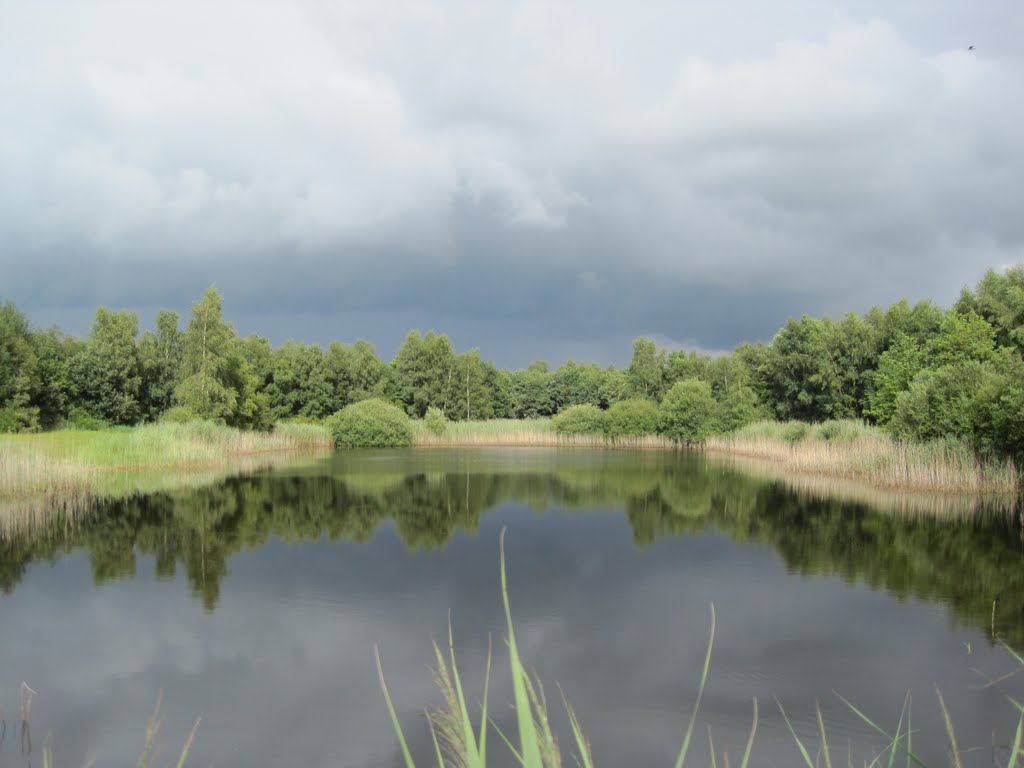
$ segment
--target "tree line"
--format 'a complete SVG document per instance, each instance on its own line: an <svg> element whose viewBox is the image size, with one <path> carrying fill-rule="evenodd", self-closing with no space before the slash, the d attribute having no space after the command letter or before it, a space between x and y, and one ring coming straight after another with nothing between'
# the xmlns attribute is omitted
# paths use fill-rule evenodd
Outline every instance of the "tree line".
<svg viewBox="0 0 1024 768"><path fill-rule="evenodd" d="M547 417L584 404L604 411L625 400L645 400L660 405L667 397L715 408L716 429L727 430L761 418L809 421L852 418L886 426L899 438L966 438L978 451L1024 456L1024 267L1023 263L999 272L990 270L974 288L965 288L954 305L946 310L927 300L911 305L905 301L840 318L792 317L769 343L743 343L724 356L660 349L649 339L634 340L631 362L624 368L569 361L554 371L542 360L519 370L505 370L482 358L477 348L459 354L445 334L410 332L389 363L366 340L322 346L290 342L274 347L261 336L240 337L222 315L223 297L213 286L194 304L184 330L175 311L158 312L155 330L140 334L137 313L99 307L87 338L79 339L55 329L35 329L12 301L0 306L0 431L31 431L66 426L128 425L160 419L210 418L240 428L267 429L280 419L322 419L353 403L374 397L391 401L417 419L436 407L450 420Z"/></svg>

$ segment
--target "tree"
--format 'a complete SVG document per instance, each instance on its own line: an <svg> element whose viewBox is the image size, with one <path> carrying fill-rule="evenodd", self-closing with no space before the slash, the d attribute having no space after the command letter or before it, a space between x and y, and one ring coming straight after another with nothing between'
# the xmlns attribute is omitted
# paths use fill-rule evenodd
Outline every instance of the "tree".
<svg viewBox="0 0 1024 768"><path fill-rule="evenodd" d="M157 313L156 319L157 333L145 332L139 341L138 349L142 378L142 402L145 416L150 419L154 419L171 407L182 361L181 334L179 330L179 316L175 311L163 310Z"/></svg>
<svg viewBox="0 0 1024 768"><path fill-rule="evenodd" d="M438 336L432 330L422 337L418 331L410 331L397 352L389 370L390 380L388 390L393 399L402 405L410 416L422 418L429 407L438 407L447 414L448 399L452 392L452 382L455 375L456 359L454 350L447 336Z"/></svg>
<svg viewBox="0 0 1024 768"><path fill-rule="evenodd" d="M691 445L701 444L719 429L718 419L719 408L712 395L711 388L707 383L694 378L688 378L675 383L665 396L660 406L658 426L660 432L676 442Z"/></svg>
<svg viewBox="0 0 1024 768"><path fill-rule="evenodd" d="M917 374L924 367L925 355L921 345L910 336L900 332L896 337L890 347L880 356L878 366L873 377L873 387L869 397L869 406L866 412L880 424L887 424L892 418L899 395L908 390Z"/></svg>
<svg viewBox="0 0 1024 768"><path fill-rule="evenodd" d="M70 363L70 372L75 388L75 399L90 415L113 424L135 424L143 417L141 398L142 374L136 343L138 320L136 313L124 310L114 311L100 306L97 310L90 334L83 348Z"/></svg>
<svg viewBox="0 0 1024 768"><path fill-rule="evenodd" d="M1001 274L989 269L974 291L964 289L955 309L962 314L972 310L989 322L995 330L995 340L999 345L1016 349L1019 354L1024 352L1024 263L1009 267Z"/></svg>
<svg viewBox="0 0 1024 768"><path fill-rule="evenodd" d="M655 400L659 399L663 392L664 374L664 352L659 353L653 341L643 338L633 340L633 355L627 371L627 378L631 392L636 396L645 397Z"/></svg>
<svg viewBox="0 0 1024 768"><path fill-rule="evenodd" d="M240 342L234 329L222 316L223 296L211 285L202 298L193 304L190 322L182 337L182 380L175 389L175 401L200 417L224 422L231 426L265 428L269 425L267 400L259 391L259 378L244 354L245 346Z"/></svg>
<svg viewBox="0 0 1024 768"><path fill-rule="evenodd" d="M489 419L494 414L490 389L487 385L487 372L480 359L479 350L474 348L456 358L455 371L446 400L449 404L448 413L452 418L467 419Z"/></svg>
<svg viewBox="0 0 1024 768"><path fill-rule="evenodd" d="M32 346L29 326L26 316L9 300L0 307L0 432L30 430L38 426L38 410L30 404L37 382L37 358Z"/></svg>

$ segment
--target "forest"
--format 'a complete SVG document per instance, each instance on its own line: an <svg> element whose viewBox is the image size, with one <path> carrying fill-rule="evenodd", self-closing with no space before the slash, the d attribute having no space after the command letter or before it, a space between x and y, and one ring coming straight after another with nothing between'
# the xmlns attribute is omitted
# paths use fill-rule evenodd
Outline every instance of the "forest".
<svg viewBox="0 0 1024 768"><path fill-rule="evenodd" d="M29 432L59 428L94 429L148 422L208 419L243 429L266 430L281 420L319 421L356 402L376 397L392 402L416 419L435 408L450 420L550 417L579 405L603 411L627 402L641 411L644 403L701 403L713 416L713 431L726 432L760 419L814 421L858 419L885 427L899 440L963 439L981 455L1024 457L1024 263L999 272L989 270L974 288L964 288L953 307L903 301L840 318L792 317L768 343L744 343L722 356L659 348L648 338L635 339L629 366L622 368L569 361L554 370L540 359L522 370L502 370L473 349L459 353L444 333L410 331L391 360L386 362L366 340L321 346L290 341L276 347L259 335L240 337L223 315L223 297L212 285L194 305L184 329L176 311L158 312L154 330L141 333L136 312L98 307L89 335L81 340L54 328L38 329L11 300L0 305L0 432Z"/></svg>

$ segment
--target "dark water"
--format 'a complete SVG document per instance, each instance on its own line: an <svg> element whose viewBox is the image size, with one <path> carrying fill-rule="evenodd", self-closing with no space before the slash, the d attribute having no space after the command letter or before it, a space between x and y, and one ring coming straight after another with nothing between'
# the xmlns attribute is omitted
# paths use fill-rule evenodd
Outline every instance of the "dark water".
<svg viewBox="0 0 1024 768"><path fill-rule="evenodd" d="M445 640L451 611L461 673L475 701L481 692L489 638L496 649L490 707L499 725L512 725L498 566L499 532L505 527L512 608L521 652L545 684L557 727L565 728L559 685L578 712L600 766L671 766L691 711L707 640L710 604L717 611L717 637L690 765L709 765L707 729L738 766L757 697L761 714L752 765L797 765L802 760L774 699L781 702L813 756L818 747L813 704L820 702L836 764L864 764L885 741L853 715L833 692L839 692L886 728L895 729L906 693L912 691L913 746L928 764L949 765L934 686L942 688L967 765L1001 765L1016 722L1005 694L1024 697L1024 673L982 688L1017 665L995 638L1024 649L1024 559L1019 523L1008 513L915 515L793 491L691 455L517 449L343 453L294 468L228 480L214 486L113 502L74 527L59 523L33 537L0 543L0 700L6 722L0 766L41 765L43 740L52 732L58 766L134 764L154 702L164 693L160 765L171 762L197 716L202 718L190 766L394 766L400 757L374 669L373 646L379 646L389 684L414 753L432 755L422 712L441 702L431 679L432 639ZM21 753L18 686L24 679L36 692L31 713L32 754ZM491 737L494 765L508 765L500 739Z"/></svg>

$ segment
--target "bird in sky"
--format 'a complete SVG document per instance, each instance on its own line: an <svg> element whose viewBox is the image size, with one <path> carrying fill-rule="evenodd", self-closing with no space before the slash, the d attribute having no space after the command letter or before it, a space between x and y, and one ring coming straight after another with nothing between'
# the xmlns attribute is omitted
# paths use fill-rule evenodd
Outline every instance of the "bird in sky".
<svg viewBox="0 0 1024 768"><path fill-rule="evenodd" d="M975 50L975 46L973 45L969 45L967 50L971 51Z"/></svg>

